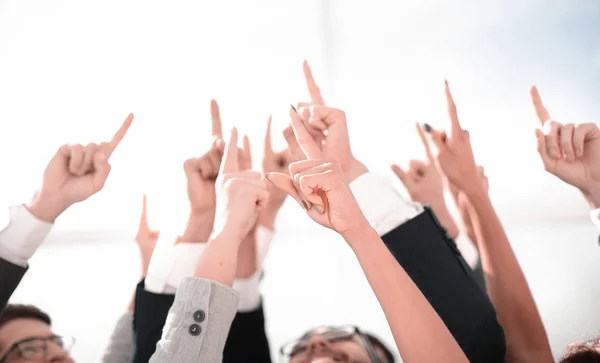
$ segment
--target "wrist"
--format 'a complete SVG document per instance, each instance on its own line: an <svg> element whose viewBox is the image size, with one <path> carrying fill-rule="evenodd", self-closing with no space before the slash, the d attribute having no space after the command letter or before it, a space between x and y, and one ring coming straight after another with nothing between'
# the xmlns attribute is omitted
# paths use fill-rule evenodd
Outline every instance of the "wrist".
<svg viewBox="0 0 600 363"><path fill-rule="evenodd" d="M363 243L365 241L365 237L372 233L376 233L372 226L369 223L367 219L363 217L358 223L354 223L352 228L342 233L341 234L345 241L352 247L353 249L355 245Z"/></svg>
<svg viewBox="0 0 600 363"><path fill-rule="evenodd" d="M367 173L368 171L367 167L359 161L352 156L352 161L348 163L348 165L342 169L344 174L349 184L361 175Z"/></svg>
<svg viewBox="0 0 600 363"><path fill-rule="evenodd" d="M217 231L217 230L213 231L213 232L208 239L208 244L212 243L213 244L217 243L223 245L229 245L235 248L237 252L241 244L245 237L241 235L239 231L229 228L224 228Z"/></svg>
<svg viewBox="0 0 600 363"><path fill-rule="evenodd" d="M58 217L61 214L69 207L59 200L59 198L51 197L40 193L35 195L30 203L25 204L25 206L29 211L33 215L37 218L41 220L46 222L53 223Z"/></svg>
<svg viewBox="0 0 600 363"><path fill-rule="evenodd" d="M211 234L213 229L214 219L214 215L210 213L206 212L197 212L191 211L186 227L182 235L178 238L177 242L206 242L209 238Z"/></svg>
<svg viewBox="0 0 600 363"><path fill-rule="evenodd" d="M257 219L257 224L265 227L271 230L274 230L275 221L277 216L277 214L280 208L280 206L276 207L271 207L267 206L260 214L258 220Z"/></svg>

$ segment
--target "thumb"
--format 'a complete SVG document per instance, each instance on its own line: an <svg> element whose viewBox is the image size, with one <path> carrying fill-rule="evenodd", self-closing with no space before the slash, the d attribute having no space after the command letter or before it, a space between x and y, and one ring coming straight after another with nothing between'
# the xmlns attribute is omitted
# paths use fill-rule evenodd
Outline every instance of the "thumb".
<svg viewBox="0 0 600 363"><path fill-rule="evenodd" d="M266 179L270 182L276 187L280 189L288 194L298 202L304 209L308 209L308 207L301 197L296 189L290 176L283 173L273 172L265 174Z"/></svg>
<svg viewBox="0 0 600 363"><path fill-rule="evenodd" d="M92 176L92 181L96 192L101 190L103 188L111 169L111 167L105 154L101 152L97 152L94 156L93 160L93 164L95 172Z"/></svg>

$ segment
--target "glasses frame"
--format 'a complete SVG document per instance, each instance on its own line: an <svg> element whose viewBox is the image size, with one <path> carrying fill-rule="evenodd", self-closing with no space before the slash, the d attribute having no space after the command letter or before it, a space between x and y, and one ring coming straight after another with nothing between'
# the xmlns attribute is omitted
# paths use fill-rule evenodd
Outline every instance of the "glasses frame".
<svg viewBox="0 0 600 363"><path fill-rule="evenodd" d="M52 335L52 336L45 338L37 337L33 337L24 339L12 344L8 349L6 353L0 358L0 363L4 363L8 358L10 354L19 349L19 345L28 342L39 340L44 342L45 354L47 354L48 348L48 344L51 340L51 342L55 343L56 339L62 339L64 343L66 340L70 340L71 345L67 350L65 343L62 348L68 355L76 343L76 338L68 336ZM22 356L21 352L18 353Z"/></svg>
<svg viewBox="0 0 600 363"><path fill-rule="evenodd" d="M353 330L352 336L357 335L362 342L372 363L381 363L381 362L376 352L367 335L362 332L357 326L353 325L341 325L339 326L326 326L318 327L312 330L315 330L323 328L329 331L337 329L341 330L345 328L349 328ZM280 348L280 359L283 363L285 361L286 357L291 359L292 355L288 355L284 352L284 348L288 345L293 342L299 342L304 339L299 339L291 340L284 344Z"/></svg>

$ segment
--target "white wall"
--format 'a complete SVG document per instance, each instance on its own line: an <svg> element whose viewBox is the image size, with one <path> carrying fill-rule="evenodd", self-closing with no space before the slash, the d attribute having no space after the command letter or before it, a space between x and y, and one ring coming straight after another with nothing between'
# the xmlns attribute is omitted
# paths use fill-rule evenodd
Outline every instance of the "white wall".
<svg viewBox="0 0 600 363"><path fill-rule="evenodd" d="M300 208L288 202L281 218L298 220L296 225L277 234L265 266L266 275L262 285L270 340L274 355L281 343L297 336L310 327L322 324L352 323L379 334L393 347L393 342L383 314L354 257L343 241L334 234L315 225L299 212ZM116 240L87 244L72 242L60 244L51 242L40 250L31 263L31 269L15 294L13 301L34 303L51 313L57 329L64 334L77 336L78 342L73 354L79 362L97 362L116 320L126 307L139 274L139 263L136 248L131 240ZM507 225L509 236L527 277L547 329L555 357L561 356L569 342L600 335L600 314L596 306L600 296L600 248L597 241L599 231L586 219L537 223L512 223Z"/></svg>

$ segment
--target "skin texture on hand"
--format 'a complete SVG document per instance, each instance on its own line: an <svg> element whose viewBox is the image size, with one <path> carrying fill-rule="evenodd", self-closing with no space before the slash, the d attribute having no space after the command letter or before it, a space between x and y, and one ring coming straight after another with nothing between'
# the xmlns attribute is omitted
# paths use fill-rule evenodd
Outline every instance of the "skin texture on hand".
<svg viewBox="0 0 600 363"><path fill-rule="evenodd" d="M266 176L273 184L290 194L307 212L314 221L341 234L350 233L354 229L364 225L366 220L359 207L352 193L339 163L324 160L322 152L305 128L296 111L291 108L290 113L293 130L299 145L304 154L304 160L292 163L289 174L277 173L270 173Z"/></svg>
<svg viewBox="0 0 600 363"><path fill-rule="evenodd" d="M580 190L593 208L600 208L600 131L595 123L569 124L562 124L553 120L543 103L537 88L533 86L530 90L531 98L542 129L536 129L537 147L545 170L567 183L573 185Z"/></svg>
<svg viewBox="0 0 600 363"><path fill-rule="evenodd" d="M347 125L345 113L341 110L333 108L327 107L321 94L320 90L315 81L308 63L305 61L303 65L304 74L311 101L310 103L297 103L297 110L306 129L313 139L323 152L323 157L329 160L334 160L339 162L347 180L351 182L359 176L369 171L360 161L355 158L351 151ZM290 145L290 149L294 152L294 145Z"/></svg>
<svg viewBox="0 0 600 363"><path fill-rule="evenodd" d="M126 134L133 120L134 115L130 113L109 142L103 142L99 144L91 143L85 146L77 144L61 146L49 163L44 171L42 187L32 201L27 207L33 215L42 220L52 222L64 211L73 204L85 200L98 192L103 188L111 169L109 159Z"/></svg>

